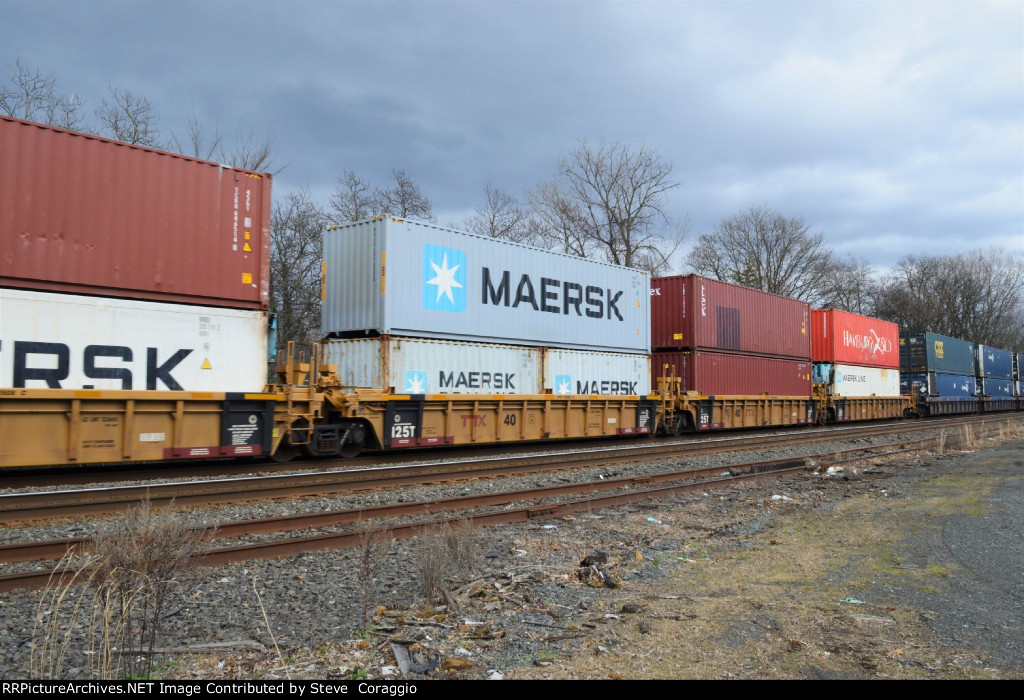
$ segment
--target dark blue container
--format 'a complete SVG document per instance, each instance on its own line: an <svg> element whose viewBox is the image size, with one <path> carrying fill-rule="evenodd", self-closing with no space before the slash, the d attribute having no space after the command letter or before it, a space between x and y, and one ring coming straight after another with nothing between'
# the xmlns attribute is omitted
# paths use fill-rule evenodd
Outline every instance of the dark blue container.
<svg viewBox="0 0 1024 700"><path fill-rule="evenodd" d="M976 348L977 377L1012 380L1013 376L1014 354L1008 351L979 344Z"/></svg>
<svg viewBox="0 0 1024 700"><path fill-rule="evenodd" d="M900 333L900 372L914 373L925 372L935 372L954 375L975 375L975 359L974 344L962 340L927 332L925 333Z"/></svg>
<svg viewBox="0 0 1024 700"><path fill-rule="evenodd" d="M938 373L929 373L929 395L945 398L971 398L977 395L977 383L975 377L966 375Z"/></svg>
<svg viewBox="0 0 1024 700"><path fill-rule="evenodd" d="M981 395L996 398L1012 398L1014 394L1015 383L1012 380L1006 379L985 378L981 380Z"/></svg>
<svg viewBox="0 0 1024 700"><path fill-rule="evenodd" d="M900 390L901 394L918 394L921 386L928 387L928 377L927 373L909 373L901 372L900 377Z"/></svg>

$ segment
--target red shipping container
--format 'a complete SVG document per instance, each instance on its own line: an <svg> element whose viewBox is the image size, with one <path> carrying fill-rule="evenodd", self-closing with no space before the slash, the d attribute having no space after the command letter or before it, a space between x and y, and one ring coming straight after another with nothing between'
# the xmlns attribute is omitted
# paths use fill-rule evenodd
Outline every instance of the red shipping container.
<svg viewBox="0 0 1024 700"><path fill-rule="evenodd" d="M731 351L740 353L803 359L811 358L809 304L777 295L695 275L653 278L651 283L652 349L707 349Z"/></svg>
<svg viewBox="0 0 1024 700"><path fill-rule="evenodd" d="M812 361L892 369L899 369L899 332L897 324L839 310L812 310Z"/></svg>
<svg viewBox="0 0 1024 700"><path fill-rule="evenodd" d="M1 116L0 117L0 286L37 290L265 310L269 302L270 176L226 167L219 164Z"/></svg>
<svg viewBox="0 0 1024 700"><path fill-rule="evenodd" d="M695 391L707 396L739 396L767 394L773 396L810 396L812 388L812 363L808 360L776 358L695 350L691 351L665 351L652 353L652 387L657 387L657 377L674 375L682 378L682 391Z"/></svg>

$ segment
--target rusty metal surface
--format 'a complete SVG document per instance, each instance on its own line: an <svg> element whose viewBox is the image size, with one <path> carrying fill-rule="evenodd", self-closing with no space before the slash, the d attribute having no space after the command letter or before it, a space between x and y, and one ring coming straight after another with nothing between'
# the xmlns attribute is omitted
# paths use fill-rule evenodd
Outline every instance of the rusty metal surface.
<svg viewBox="0 0 1024 700"><path fill-rule="evenodd" d="M270 175L254 173L188 157L16 119L0 116L0 189L4 194L4 206L0 208L0 286L37 290L253 309L267 309L269 298Z"/></svg>

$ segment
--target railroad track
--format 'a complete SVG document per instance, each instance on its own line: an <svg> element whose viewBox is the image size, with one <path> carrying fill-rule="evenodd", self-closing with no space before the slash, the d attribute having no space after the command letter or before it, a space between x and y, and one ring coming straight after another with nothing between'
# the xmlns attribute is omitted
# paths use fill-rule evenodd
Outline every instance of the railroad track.
<svg viewBox="0 0 1024 700"><path fill-rule="evenodd" d="M468 520L478 527L554 518L584 511L656 499L666 495L693 490L718 488L768 476L777 477L798 473L821 466L921 450L944 438L928 437L894 449L890 446L859 447L838 452L833 450L811 457L668 472L635 478L613 479L429 501L285 516L227 523L217 526L210 538L217 539L318 528L338 527L361 523L365 526L335 532L213 549L202 556L202 565L216 565L256 559L282 558L303 552L356 546L373 532L385 532L397 539L405 539L438 529L446 524ZM89 539L79 538L0 546L0 562L20 562L58 558L86 552ZM73 571L58 568L0 575L0 591L45 586L56 577L73 576ZM368 521L455 512L459 515L369 529L365 525ZM564 498L580 494L585 497L550 503L537 503L545 499ZM515 508L509 506L517 503L529 503Z"/></svg>
<svg viewBox="0 0 1024 700"><path fill-rule="evenodd" d="M963 418L910 423L904 422L833 427L808 433L787 431L768 435L716 437L698 441L647 441L611 447L588 445L571 450L440 462L417 463L370 469L348 469L154 484L7 494L0 495L0 519L6 523L27 523L45 519L122 513L146 498L155 507L171 503L192 506L248 502L352 492L374 489L488 478L645 461L692 458L696 456L753 449L765 449L841 439L857 439L899 433L927 431L965 424ZM993 424L992 418L967 422Z"/></svg>

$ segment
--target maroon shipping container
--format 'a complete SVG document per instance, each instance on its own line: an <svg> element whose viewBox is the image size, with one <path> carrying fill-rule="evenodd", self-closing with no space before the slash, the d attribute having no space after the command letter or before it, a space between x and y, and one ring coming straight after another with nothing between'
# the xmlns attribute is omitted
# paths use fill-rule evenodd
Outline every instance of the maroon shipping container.
<svg viewBox="0 0 1024 700"><path fill-rule="evenodd" d="M652 349L693 349L700 348L807 360L811 357L809 304L784 297L695 275L653 278L651 284Z"/></svg>
<svg viewBox="0 0 1024 700"><path fill-rule="evenodd" d="M666 351L652 353L652 387L657 386L657 377L674 375L682 378L682 391L695 391L707 396L738 396L767 394L773 396L810 396L812 387L811 377L812 363L808 360L776 358L697 350L693 351Z"/></svg>
<svg viewBox="0 0 1024 700"><path fill-rule="evenodd" d="M269 300L270 176L231 168L206 161L0 116L0 286L37 290L254 309L266 309Z"/></svg>
<svg viewBox="0 0 1024 700"><path fill-rule="evenodd" d="M812 358L814 362L823 362L891 369L899 369L899 332L897 324L839 310L812 310Z"/></svg>

